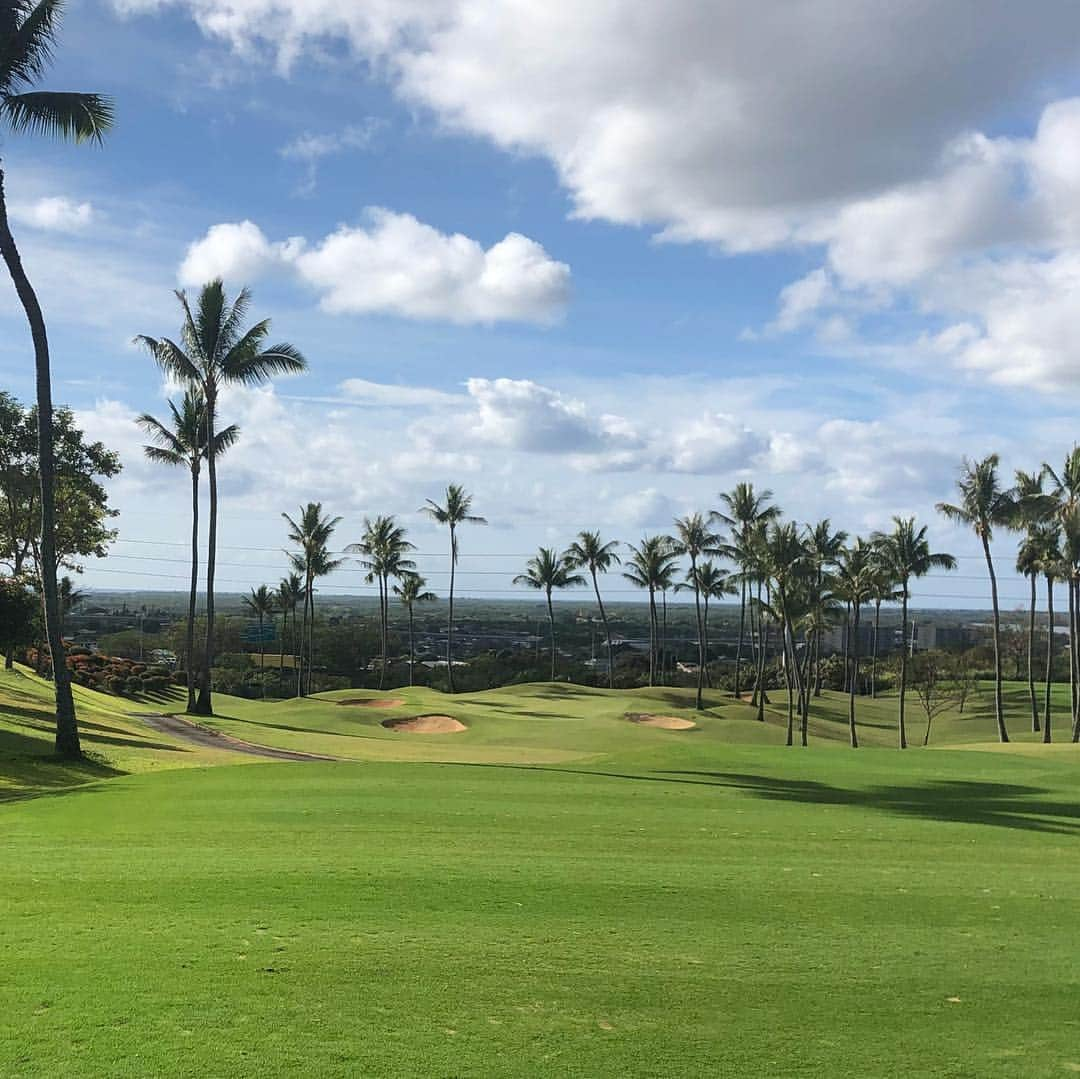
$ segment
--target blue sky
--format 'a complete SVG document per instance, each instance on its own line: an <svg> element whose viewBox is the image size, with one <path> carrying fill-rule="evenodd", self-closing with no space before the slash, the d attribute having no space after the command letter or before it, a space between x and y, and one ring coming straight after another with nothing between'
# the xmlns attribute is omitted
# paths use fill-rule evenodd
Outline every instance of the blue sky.
<svg viewBox="0 0 1080 1079"><path fill-rule="evenodd" d="M12 137L1 144L14 225L50 322L57 399L76 408L87 429L121 451L126 469L112 487L122 537L109 564L87 566L88 586L165 585L183 573L184 479L143 461L135 414L162 411L167 389L131 337L176 333L175 289L221 273L230 287L252 286L256 311L309 356L311 373L224 402L245 436L223 468L223 541L232 552L225 587L250 586L279 575L280 514L314 497L343 517L342 542L357 538L365 514L399 512L415 531L432 584L444 583L441 539L414 511L451 479L469 486L492 526L469 537L472 591L498 591L537 543L563 544L585 526L628 540L669 526L674 514L717 506L717 493L744 478L769 487L797 520L827 517L853 533L886 526L895 512L929 521L938 547L975 556L975 542L934 517L933 503L949 498L960 457L1000 450L1006 474L1060 458L1072 444L1080 354L1080 86L1080 11L1059 3L948 5L818 0L799 7L678 0L667 5L477 3L472 0L339 4L317 0L72 0L50 86L111 93L119 121L105 148L51 146ZM0 383L27 400L32 392L29 341L10 292L0 289ZM950 581L927 583L920 598L931 605L981 602L980 566L973 558Z"/></svg>

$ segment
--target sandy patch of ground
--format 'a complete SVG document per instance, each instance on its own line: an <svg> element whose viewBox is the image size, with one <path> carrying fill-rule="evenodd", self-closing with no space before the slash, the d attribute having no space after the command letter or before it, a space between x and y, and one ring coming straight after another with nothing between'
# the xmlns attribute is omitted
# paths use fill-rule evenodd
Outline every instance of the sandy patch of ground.
<svg viewBox="0 0 1080 1079"><path fill-rule="evenodd" d="M687 730L696 728L696 724L689 720L677 717L645 713L628 713L626 717L629 721L646 726L670 730Z"/></svg>
<svg viewBox="0 0 1080 1079"><path fill-rule="evenodd" d="M356 706L373 708L378 709L385 709L399 707L405 705L405 700L398 698L361 698L357 699L347 699L337 702L341 706Z"/></svg>
<svg viewBox="0 0 1080 1079"><path fill-rule="evenodd" d="M451 716L433 714L412 717L407 719L389 719L382 722L382 727L399 732L416 733L458 733L467 730L466 726Z"/></svg>

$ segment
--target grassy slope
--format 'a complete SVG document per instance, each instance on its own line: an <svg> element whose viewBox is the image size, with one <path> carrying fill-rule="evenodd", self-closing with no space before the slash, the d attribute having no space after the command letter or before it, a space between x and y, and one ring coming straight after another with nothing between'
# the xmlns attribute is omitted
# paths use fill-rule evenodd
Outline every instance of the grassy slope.
<svg viewBox="0 0 1080 1079"><path fill-rule="evenodd" d="M811 752L782 749L783 700L763 726L743 706L719 700L694 733L655 731L625 722L627 710L689 715L687 695L666 690L618 694L536 685L452 698L409 690L396 712L341 706L331 699L266 704L221 698L221 728L251 740L352 756L381 764L285 764L176 770L169 765L243 762L247 758L182 747L145 729L131 714L148 706L79 692L88 746L109 762L98 774L69 774L48 760L48 687L29 677L0 680L0 773L24 791L125 771L156 771L3 806L0 890L7 898L0 933L0 1075L420 1076L793 1075L1046 1076L1080 1069L1080 964L1075 749L1019 746L1011 753L847 751L845 699L822 700ZM468 734L421 737L384 731L382 718L447 711L471 725ZM991 748L993 720L986 714L940 722L940 739ZM860 702L865 744L891 745L894 701Z"/></svg>

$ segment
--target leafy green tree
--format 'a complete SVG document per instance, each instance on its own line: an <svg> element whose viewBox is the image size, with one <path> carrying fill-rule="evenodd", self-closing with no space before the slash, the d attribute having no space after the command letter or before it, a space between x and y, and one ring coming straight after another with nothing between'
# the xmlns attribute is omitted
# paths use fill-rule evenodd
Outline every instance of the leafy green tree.
<svg viewBox="0 0 1080 1079"><path fill-rule="evenodd" d="M294 521L288 514L281 514L289 526L288 538L299 550L288 554L294 572L300 575L303 581L303 608L300 647L297 654L297 696L305 696L310 690L314 646L314 584L316 580L331 573L343 564L343 560L333 558L329 548L329 540L342 518L324 516L321 503L311 502L302 508L298 521ZM303 673L306 655L307 676Z"/></svg>
<svg viewBox="0 0 1080 1079"><path fill-rule="evenodd" d="M1009 741L1003 708L1000 618L997 583L990 547L995 527L1012 528L1016 525L1018 508L1014 491L1002 487L998 473L1000 460L998 454L991 454L979 461L964 460L957 485L961 500L956 504L938 503L936 509L949 520L969 526L981 541L990 581L993 610L993 637L995 661L995 712L999 739L1003 744Z"/></svg>
<svg viewBox="0 0 1080 1079"><path fill-rule="evenodd" d="M459 485L451 484L446 488L444 504L440 504L428 498L419 511L440 524L448 527L450 541L450 578L448 594L447 647L447 676L449 693L455 693L453 666L454 589L456 568L459 555L457 530L463 523L486 524L486 518L472 514L472 496Z"/></svg>
<svg viewBox="0 0 1080 1079"><path fill-rule="evenodd" d="M53 60L63 7L61 0L0 0L0 122L15 134L32 134L68 140L101 142L113 121L112 104L107 98L91 93L41 91L35 88ZM61 639L57 585L58 547L56 528L58 513L55 487L51 371L47 331L39 300L25 271L11 230L7 211L4 170L0 166L0 251L28 322L34 349L38 416L40 420L37 434L40 487L40 550L38 558L44 604L46 636L53 661L56 708L56 750L61 757L78 758L82 756L73 697Z"/></svg>
<svg viewBox="0 0 1080 1079"><path fill-rule="evenodd" d="M924 748L929 744L932 721L955 705L959 701L955 673L955 659L942 652L932 650L916 654L911 661L911 681L926 717L926 727L923 743Z"/></svg>
<svg viewBox="0 0 1080 1079"><path fill-rule="evenodd" d="M196 388L188 388L179 406L169 400L171 422L165 424L146 412L136 420L154 444L144 446L144 453L150 460L172 467L187 467L191 482L191 507L190 576L185 660L188 714L196 711L194 667L194 639L198 586L199 552L199 486L202 463L208 452L205 402ZM239 435L239 427L231 425L215 434L215 455L219 457L234 444Z"/></svg>
<svg viewBox="0 0 1080 1079"><path fill-rule="evenodd" d="M585 577L575 572L576 567L572 558L566 554L557 554L553 549L541 547L536 555L528 561L525 572L514 577L512 583L526 586L545 593L549 622L551 650L551 681L555 681L557 652L555 623L552 599L553 590L586 585Z"/></svg>
<svg viewBox="0 0 1080 1079"><path fill-rule="evenodd" d="M902 645L900 658L898 735L900 749L907 748L906 723L906 702L907 668L910 649L908 622L908 608L911 581L925 576L934 569L953 570L956 566L956 560L951 554L931 552L927 534L927 526L916 527L914 518L893 517L894 528L890 534L875 533L873 539L876 546L881 567L899 591L901 604ZM994 585L995 609L996 613L996 580ZM992 576L994 567L988 562ZM939 504L939 510L945 512Z"/></svg>
<svg viewBox="0 0 1080 1079"><path fill-rule="evenodd" d="M176 294L182 309L181 346L168 339L139 335L135 340L147 348L165 375L198 391L204 403L207 445L216 446L219 394L226 385L261 385L276 375L305 371L308 363L294 346L285 342L267 346L270 324L266 319L245 329L251 294L244 288L230 305L220 278L203 286L193 311L183 290ZM218 514L218 494L216 454L208 456L209 504L205 658L195 711L199 715L212 715L211 672L214 653L215 605L214 583L216 566Z"/></svg>
<svg viewBox="0 0 1080 1079"><path fill-rule="evenodd" d="M616 552L619 545L618 541L602 541L599 531L582 531L567 550L566 555L572 562L575 568L588 569L593 585L606 638L608 658L609 689L614 689L614 658L611 632L606 610L601 595L598 582L599 574L606 573L615 565L621 564L621 560Z"/></svg>
<svg viewBox="0 0 1080 1079"><path fill-rule="evenodd" d="M703 710L703 687L706 661L705 646L705 631L702 616L702 597L697 570L700 560L708 556L720 554L721 535L711 531L701 513L692 513L675 520L674 554L687 556L690 561L690 571L687 578L694 592L697 624L698 664L695 701L697 710Z"/></svg>
<svg viewBox="0 0 1080 1079"><path fill-rule="evenodd" d="M434 602L437 598L433 592L426 590L426 579L416 572L404 571L398 575L398 583L393 585L393 591L406 609L408 618L409 646L409 686L414 685L415 645L414 640L414 608L417 603ZM385 641L383 647L385 655Z"/></svg>
<svg viewBox="0 0 1080 1079"><path fill-rule="evenodd" d="M749 573L754 560L753 541L755 533L779 517L779 507L770 504L773 496L771 490L755 491L752 483L741 482L730 492L721 493L720 498L725 507L723 511L714 511L713 518L733 530L732 542L725 548L725 554L740 567L740 617L736 651L736 663L733 695L739 700L741 693L741 666L746 623L748 589L753 579Z"/></svg>
<svg viewBox="0 0 1080 1079"><path fill-rule="evenodd" d="M259 641L260 671L260 680L262 684L262 697L266 698L265 653L265 643L263 633L265 623L268 618L272 620L277 608L276 593L264 584L252 589L250 595L242 598L243 605L257 621Z"/></svg>
<svg viewBox="0 0 1080 1079"><path fill-rule="evenodd" d="M30 644L34 639L36 629L35 625L38 603L33 591L23 580L12 577L0 578L0 649L9 661L15 651Z"/></svg>
<svg viewBox="0 0 1080 1079"><path fill-rule="evenodd" d="M382 649L379 689L384 689L387 667L390 579L401 579L406 574L415 571L415 563L406 555L416 547L406 539L406 529L397 523L393 516L378 516L373 519L364 518L364 535L360 542L346 546L346 553L359 554L361 565L368 571L365 579L369 583L377 583L379 592L380 625Z"/></svg>

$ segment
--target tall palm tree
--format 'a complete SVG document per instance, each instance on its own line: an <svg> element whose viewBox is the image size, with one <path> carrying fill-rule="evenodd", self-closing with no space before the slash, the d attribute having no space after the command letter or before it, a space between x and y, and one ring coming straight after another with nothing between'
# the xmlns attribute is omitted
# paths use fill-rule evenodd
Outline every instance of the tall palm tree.
<svg viewBox="0 0 1080 1079"><path fill-rule="evenodd" d="M112 101L97 94L42 91L35 87L53 60L63 9L62 0L0 0L0 124L16 134L41 135L65 140L101 142L113 123ZM75 759L82 755L71 684L63 652L56 568L55 477L53 411L49 344L45 322L37 295L25 270L11 229L7 212L4 169L0 163L0 252L28 322L34 350L38 423L38 449L41 508L40 567L47 640L52 660L57 725L55 748L59 755Z"/></svg>
<svg viewBox="0 0 1080 1079"><path fill-rule="evenodd" d="M698 642L698 668L696 690L696 710L703 710L703 687L706 658L705 653L705 632L702 617L702 596L697 572L700 559L720 553L721 536L710 530L703 515L696 512L675 520L674 554L687 556L690 561L690 571L687 578L694 592Z"/></svg>
<svg viewBox="0 0 1080 1079"><path fill-rule="evenodd" d="M215 445L219 396L224 385L263 385L275 375L301 372L307 368L307 362L294 346L285 342L266 346L271 324L266 319L244 329L250 302L250 293L244 288L230 305L220 278L202 287L193 311L185 292L176 292L183 314L181 337L183 347L166 338L155 339L141 334L136 340L148 349L165 375L198 390L204 401L208 444ZM218 487L215 455L208 457L209 509L205 655L195 712L200 715L212 715L211 672L214 651L215 621L214 582L216 566L218 511Z"/></svg>
<svg viewBox="0 0 1080 1079"><path fill-rule="evenodd" d="M409 686L414 685L414 667L415 659L414 636L414 608L417 603L434 602L437 598L433 592L426 590L426 579L417 573L405 570L399 577L399 583L393 585L393 590L407 610L409 637Z"/></svg>
<svg viewBox="0 0 1080 1079"><path fill-rule="evenodd" d="M889 576L894 580L900 593L902 623L898 727L899 749L907 748L905 707L908 663L910 648L908 628L908 607L911 581L925 576L934 569L953 570L956 566L956 560L952 555L941 552L931 552L927 534L927 526L916 527L915 518L893 517L894 527L891 533L875 533L873 538L881 565ZM997 606L996 581L994 581L995 626ZM989 550L987 541L987 557L993 582L993 567L989 560ZM939 511L952 514L939 503ZM991 509L991 513L1001 512L1001 506ZM995 633L995 648L998 639Z"/></svg>
<svg viewBox="0 0 1080 1079"><path fill-rule="evenodd" d="M1070 687L1071 712L1074 726L1080 728L1080 699L1077 688L1080 680L1080 578L1080 551L1076 551L1072 542L1077 517L1080 512L1080 446L1075 445L1066 457L1059 472L1047 463L1043 463L1042 470L1052 483L1051 497L1055 500L1055 511L1062 530L1063 564L1067 571L1059 575L1068 587Z"/></svg>
<svg viewBox="0 0 1080 1079"><path fill-rule="evenodd" d="M172 401L168 401L172 423L166 424L147 413L140 415L136 421L153 441L153 445L144 446L144 453L149 459L172 467L183 466L188 467L191 483L191 565L187 624L185 642L185 667L187 678L187 712L195 712L194 643L198 585L199 551L199 486L202 463L207 453L207 433L204 401L196 389L188 388L179 407ZM234 424L216 433L214 453L220 457L239 437L239 428Z"/></svg>
<svg viewBox="0 0 1080 1079"><path fill-rule="evenodd" d="M548 610L551 648L551 682L556 680L556 634L552 595L554 589L586 585L586 578L575 572L576 566L569 554L557 554L553 549L540 547L536 556L529 559L525 572L514 577L512 583L544 591Z"/></svg>
<svg viewBox="0 0 1080 1079"><path fill-rule="evenodd" d="M632 556L624 564L623 577L637 587L648 591L649 599L650 647L649 683L652 687L656 682L659 631L656 602L656 595L671 576L674 565L674 558L669 537L663 536L644 537L639 545L627 544Z"/></svg>
<svg viewBox="0 0 1080 1079"><path fill-rule="evenodd" d="M58 583L58 590L59 610L61 621L61 635L63 635L68 614L83 602L86 597L86 593L75 588L74 584L70 576L65 575Z"/></svg>
<svg viewBox="0 0 1080 1079"><path fill-rule="evenodd" d="M990 580L993 611L993 637L995 660L995 709L999 740L1006 744L1009 739L1004 717L1000 639L1000 620L997 584L990 547L995 527L1014 528L1017 516L1017 504L1014 492L1001 486L998 470L1000 460L998 454L991 454L979 461L964 460L957 485L961 500L956 504L938 503L936 509L950 520L971 527L981 542Z"/></svg>
<svg viewBox="0 0 1080 1079"><path fill-rule="evenodd" d="M716 565L713 561L707 559L698 563L695 569L688 572L686 580L676 586L676 591L693 591L702 599L702 632L704 643L706 678L708 677L709 638L709 605L711 600L721 600L726 597L738 594L739 590L733 582L729 573Z"/></svg>
<svg viewBox="0 0 1080 1079"><path fill-rule="evenodd" d="M390 578L397 579L415 570L415 563L407 557L407 552L415 549L415 545L406 539L406 529L397 523L394 517L380 515L373 519L365 518L363 536L360 542L348 545L345 549L346 553L360 554L359 563L368 570L366 578L367 583L377 582L379 590L381 645L382 652L379 689L384 689L387 666Z"/></svg>
<svg viewBox="0 0 1080 1079"><path fill-rule="evenodd" d="M659 640L661 661L660 662L661 684L668 684L671 676L671 655L668 645L668 615L667 602L668 592L676 588L678 582L676 576L678 568L675 540L670 536L664 536L663 540L667 548L667 560L659 569L656 581L656 588L661 596L661 608L662 616Z"/></svg>
<svg viewBox="0 0 1080 1079"><path fill-rule="evenodd" d="M324 516L321 503L312 502L303 507L298 521L293 520L288 514L281 514L289 526L288 538L300 550L288 553L293 570L303 577L303 605L300 645L297 657L297 696L304 696L309 692L313 665L314 581L334 571L343 564L343 560L333 558L329 549L329 540L342 518ZM307 678L304 677L305 654L307 663Z"/></svg>
<svg viewBox="0 0 1080 1079"><path fill-rule="evenodd" d="M1045 663L1044 706L1042 729L1044 743L1048 744L1052 741L1051 732L1051 705L1053 670L1055 618L1054 613L1054 580L1062 570L1061 527L1057 520L1042 525L1039 530L1039 543L1038 567L1046 581L1047 609L1047 639Z"/></svg>
<svg viewBox="0 0 1080 1079"><path fill-rule="evenodd" d="M814 570L816 590L822 598L825 594L825 586L828 570L838 559L848 538L848 534L842 530L833 531L830 520L825 518L812 527L808 527L806 538ZM813 691L815 696L821 696L820 644L821 633L814 633L815 651L813 658ZM822 622L822 612L817 612L815 624Z"/></svg>
<svg viewBox="0 0 1080 1079"><path fill-rule="evenodd" d="M260 679L262 683L262 695L265 700L266 694L265 662L265 643L263 633L266 618L272 619L277 610L277 600L276 593L264 584L252 589L250 595L242 599L243 605L257 620L258 626L260 666Z"/></svg>
<svg viewBox="0 0 1080 1079"><path fill-rule="evenodd" d="M573 563L575 568L588 569L593 585L606 638L608 659L609 689L613 689L614 662L612 640L609 622L598 585L598 574L609 572L613 565L621 564L617 552L619 541L602 541L599 531L581 531L574 542L567 549L566 554Z"/></svg>
<svg viewBox="0 0 1080 1079"><path fill-rule="evenodd" d="M774 521L780 516L779 506L770 505L773 495L768 489L756 493L752 483L741 482L730 492L721 493L720 498L726 508L722 511L714 511L712 518L733 530L733 543L724 551L728 558L732 558L744 573L740 581L740 618L736 652L736 663L734 685L734 697L739 700L741 690L741 666L746 620L749 579L746 575L744 560L750 557L749 545L753 531Z"/></svg>
<svg viewBox="0 0 1080 1079"><path fill-rule="evenodd" d="M875 571L870 598L874 604L874 617L871 659L870 690L871 699L877 699L877 667L880 638L880 611L883 603L901 601L903 596L890 564L884 538L875 534L874 541L876 546Z"/></svg>
<svg viewBox="0 0 1080 1079"><path fill-rule="evenodd" d="M277 591L278 608L283 614L281 647L279 657L279 677L284 669L284 650L288 636L288 625L290 614L294 619L293 648L295 661L295 639L296 635L295 626L295 614L298 604L304 600L304 590L303 581L300 575L294 572L281 579Z"/></svg>
<svg viewBox="0 0 1080 1079"><path fill-rule="evenodd" d="M419 512L448 527L450 539L450 578L448 595L447 650L447 672L449 693L455 693L453 670L453 611L455 572L459 554L457 535L457 528L463 523L487 524L486 518L472 514L472 496L459 485L449 484L445 493L445 502L441 505L429 498Z"/></svg>
<svg viewBox="0 0 1080 1079"><path fill-rule="evenodd" d="M849 683L849 735L852 748L858 748L855 699L858 691L860 651L860 623L862 607L872 597L877 570L876 559L877 549L873 543L858 536L852 545L843 549L837 561L834 589L837 594L848 603L852 612L852 630L851 645L852 671Z"/></svg>
<svg viewBox="0 0 1080 1079"><path fill-rule="evenodd" d="M794 620L796 613L800 578L806 574L811 564L807 547L794 523L774 522L767 527L762 552L764 569L774 586L775 613L781 624L784 639L785 659L790 678L794 679L794 689L801 701L803 689L799 664L795 660ZM792 693L789 689L787 745L793 745L792 718Z"/></svg>

